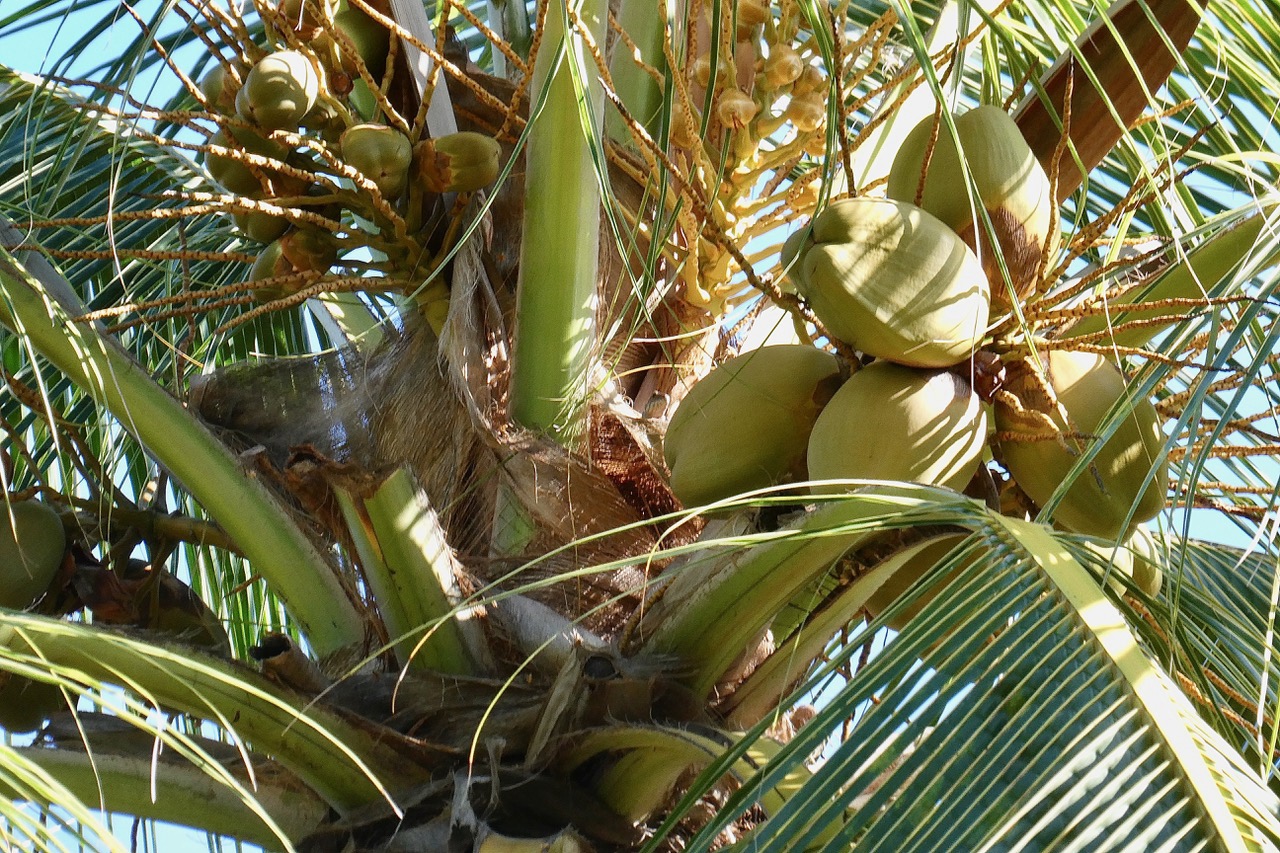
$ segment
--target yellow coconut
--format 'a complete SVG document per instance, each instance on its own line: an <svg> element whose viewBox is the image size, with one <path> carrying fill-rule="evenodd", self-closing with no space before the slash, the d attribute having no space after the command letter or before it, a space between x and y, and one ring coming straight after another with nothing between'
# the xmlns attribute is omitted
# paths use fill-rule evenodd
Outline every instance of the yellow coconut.
<svg viewBox="0 0 1280 853"><path fill-rule="evenodd" d="M880 360L857 372L839 389L812 428L807 454L808 473L813 480L844 479L901 480L962 490L975 473L982 456L986 433L986 412L966 379L948 371L920 370ZM814 485L815 492L839 491L841 487Z"/></svg>
<svg viewBox="0 0 1280 853"><path fill-rule="evenodd" d="M66 533L59 515L47 505L38 501L31 500L0 504L0 606L11 609L22 609L28 607L47 590L62 564L67 548Z"/></svg>
<svg viewBox="0 0 1280 853"><path fill-rule="evenodd" d="M995 416L1001 459L1024 492L1040 506L1048 502L1085 452L1092 452L1107 413L1126 395L1126 381L1117 367L1102 356L1083 352L1050 351L1042 354L1046 370L1042 375L1027 361L1010 364L1005 392L996 397ZM1149 400L1136 401L1086 468L1071 483L1053 513L1054 520L1070 530L1114 542L1139 523L1150 519L1164 508L1168 483L1167 461L1163 456L1164 438L1157 413Z"/></svg>
<svg viewBox="0 0 1280 853"><path fill-rule="evenodd" d="M793 235L784 246L782 261L796 287L831 334L863 352L881 358L918 367L949 367L969 357L980 342L987 327L989 291L987 279L975 255L941 220L913 205L893 200L856 198L836 201L815 217L810 228Z"/></svg>
<svg viewBox="0 0 1280 853"><path fill-rule="evenodd" d="M804 479L804 463L810 428L842 379L837 357L808 345L765 346L726 361L693 386L671 419L664 441L664 455L671 474L671 488L686 507L703 505L792 479Z"/></svg>
<svg viewBox="0 0 1280 853"><path fill-rule="evenodd" d="M1053 224L1054 198L1048 177L1011 117L996 106L982 106L955 117L956 137L944 126L938 126L935 146L925 171L926 152L936 124L933 116L926 117L907 135L892 165L886 195L902 201L915 202L954 229L979 255L991 283L993 302L1003 309L1008 306L1008 291L979 209L985 209L1017 295L1026 296L1035 289L1036 273L1046 246L1051 253L1058 244ZM969 169L977 196L972 203L961 160Z"/></svg>

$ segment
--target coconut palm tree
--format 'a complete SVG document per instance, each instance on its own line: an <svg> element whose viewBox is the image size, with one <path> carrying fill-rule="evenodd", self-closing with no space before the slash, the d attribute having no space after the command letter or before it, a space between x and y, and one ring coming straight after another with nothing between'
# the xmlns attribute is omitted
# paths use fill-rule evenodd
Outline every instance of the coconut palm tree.
<svg viewBox="0 0 1280 853"><path fill-rule="evenodd" d="M0 39L26 39L66 16L56 51L38 75L0 68L0 302L6 507L0 645L4 837L23 849L120 848L103 815L124 813L282 850L860 849L1275 849L1280 843L1275 761L1275 360L1274 97L1280 29L1251 3L1163 0L904 3L416 4L411 0L228 4L199 0L133 6L41 0L5 7Z"/></svg>

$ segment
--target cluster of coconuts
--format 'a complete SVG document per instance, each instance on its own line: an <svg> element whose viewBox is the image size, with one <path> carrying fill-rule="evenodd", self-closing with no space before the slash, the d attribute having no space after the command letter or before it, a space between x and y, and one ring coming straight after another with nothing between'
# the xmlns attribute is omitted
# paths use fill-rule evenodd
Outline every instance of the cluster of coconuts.
<svg viewBox="0 0 1280 853"><path fill-rule="evenodd" d="M410 222L422 222L423 196L475 191L493 182L499 171L500 144L490 136L465 131L438 138L415 138L384 121L375 96L390 72L391 33L382 23L343 0L282 0L276 6L263 8L268 35L279 49L268 51L246 45L246 55L261 54L251 65L237 61L220 62L198 84L218 126L207 147L204 163L213 179L231 195L302 211L310 210L334 221L349 206L367 225L384 230L375 207L360 201L374 192ZM250 274L253 281L287 279L262 288L261 298L276 298L288 292L290 274L328 271L345 245L338 234L300 216L287 217L260 210L245 210L236 215L237 228L250 240L266 244ZM364 179L352 182L349 172L332 164L348 167ZM325 175L324 184L306 179L310 175Z"/></svg>
<svg viewBox="0 0 1280 853"><path fill-rule="evenodd" d="M814 492L843 490L842 480L903 480L963 490L978 471L989 446L1025 494L1042 506L1052 498L1084 457L1091 455L1057 502L1053 519L1068 530L1119 544L1164 507L1168 479L1160 422L1150 401L1126 401L1127 386L1117 365L1094 354L1050 349L1004 357L1005 387L984 401L970 384L971 364L993 316L1033 291L1044 263L1057 246L1050 181L1011 119L996 107L979 107L954 118L956 138L929 117L911 132L892 165L886 198L856 197L833 202L785 242L781 259L791 283L832 337L873 359L850 376L838 357L810 345L765 346L725 361L692 387L670 421L663 449L674 493L687 505L707 505L751 490L808 479ZM936 562L954 543L927 548L898 574L906 584ZM976 193L971 202L962 164L966 165ZM1118 425L1107 422L1113 408L1126 412ZM1111 432L1099 449L1096 436Z"/></svg>
<svg viewBox="0 0 1280 853"><path fill-rule="evenodd" d="M66 533L59 515L46 504L33 500L8 503L0 507L0 586L0 607L13 610L22 610L34 604L47 590L62 566L68 547ZM0 672L0 728L13 733L32 732L51 714L65 705L63 694L56 686L10 673Z"/></svg>

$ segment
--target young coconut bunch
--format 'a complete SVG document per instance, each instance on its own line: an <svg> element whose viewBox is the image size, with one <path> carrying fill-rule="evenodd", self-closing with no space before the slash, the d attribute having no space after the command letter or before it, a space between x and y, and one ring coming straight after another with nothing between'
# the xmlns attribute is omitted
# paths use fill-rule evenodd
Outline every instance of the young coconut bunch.
<svg viewBox="0 0 1280 853"><path fill-rule="evenodd" d="M225 797L194 798L204 780L155 763L153 739L111 738L130 808L301 849L722 849L955 849L1089 837L1131 847L1263 840L1275 830L1273 801L1233 756L1250 734L1237 701L1260 666L1211 651L1262 624L1224 594L1231 631L1198 630L1194 654L1178 648L1170 597L1107 598L1088 570L1105 561L1044 522L1070 524L1075 484L1088 476L1109 500L1136 488L1116 536L1168 494L1157 456L1135 488L1127 448L1150 449L1153 422L1183 420L1188 404L1154 375L1097 411L1077 409L1059 354L1082 350L1073 301L1089 288L1050 269L1048 242L1025 303L991 304L1019 278L989 259L1014 250L987 226L1027 228L1004 197L966 186L968 223L929 210L920 178L909 197L880 198L887 159L921 118L937 115L942 92L910 83L950 76L973 103L981 72L953 50L955 20L922 42L914 17L855 27L845 7L813 21L796 5L713 4L672 29L624 3L612 38L604 8L542 9L537 56L521 55L517 15L494 8L506 74L531 80L527 101L510 81L483 80L503 106L460 105L455 116L521 138L526 196L450 199L486 185L437 178L451 169L509 161L453 146L449 133L424 133L436 97L402 90L411 50L460 70L437 40L375 3L261 5L262 38L209 12L237 83L271 55L289 98L198 121L228 133L211 153L242 166L251 179L211 204L287 219L260 254L258 288L280 304L337 286L409 293L435 275L380 346L352 344L322 355L298 332L299 359L213 373L186 409L153 380L181 370L141 370L110 333L83 321L76 287L30 252L0 266L10 325L137 436L138 482L114 491L105 459L82 458L61 481L121 504L156 480L188 528L156 537L159 509L104 537L78 536L100 565L78 558L76 573L161 596L163 575L138 578L122 557L138 544L182 543L189 566L217 553L210 602L244 602L266 585L280 598L230 611L237 663L189 647L44 617L5 615L4 667L81 686L125 682L128 700L112 716L141 723L156 709L234 732L236 756L203 737L171 743L211 773L243 765L255 781L218 775ZM721 331L731 307L766 297L788 314L794 342L743 351ZM1015 514L999 512L997 453L1017 480L1045 473L1053 489ZM1142 211L1138 194L1064 238L1063 258ZM85 766L56 720L21 761ZM1072 463L1014 471L1017 444L1061 448ZM244 454L230 453L191 413L221 412ZM1198 627L1215 625L1212 594L1180 580ZM269 127L308 98L317 80L315 126ZM794 294L772 281L782 222L791 235L785 259ZM857 656L889 622L903 631L863 667ZM1158 629L1136 634L1113 605L1144 607ZM1061 195L1071 183L1051 167L1062 133L1036 159ZM881 67L898 44L915 48L920 68ZM1155 395L1160 406L1130 434L1126 410ZM348 37L338 24L354 14L386 33ZM954 146L962 180L980 175L963 138ZM1006 51L1021 21L988 37L987 51ZM206 512L219 522L217 546L195 522ZM227 350L257 345L247 321ZM1007 430L989 400L1023 417ZM275 631L282 610L305 643ZM294 312L276 311L266 331L287 329ZM1110 52L1145 57L1137 37ZM211 346L198 354L216 364L235 357ZM805 762L836 732L820 767ZM1069 114L1092 128L1089 111L1074 101ZM1167 71L1140 82L1157 92Z"/></svg>
<svg viewBox="0 0 1280 853"><path fill-rule="evenodd" d="M390 6L286 0L278 5L262 1L253 10L262 20L235 21L213 14L207 24L227 41L192 93L209 111L187 121L196 128L211 120L216 130L200 149L209 172L223 192L218 206L233 214L238 233L250 242L267 244L249 275L254 298L275 310L330 291L407 292L423 302L439 333L449 294L439 268L457 249L458 224L468 199L494 182L500 170L501 148L491 132L457 131L452 119L429 126L406 59L413 37L389 16ZM205 294L219 301L228 293Z"/></svg>

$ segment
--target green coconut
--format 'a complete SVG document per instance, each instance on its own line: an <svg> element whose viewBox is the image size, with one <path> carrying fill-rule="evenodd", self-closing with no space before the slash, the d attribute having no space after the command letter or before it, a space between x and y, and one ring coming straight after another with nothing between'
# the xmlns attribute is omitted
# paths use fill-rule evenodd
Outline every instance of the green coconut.
<svg viewBox="0 0 1280 853"><path fill-rule="evenodd" d="M39 729L44 720L66 707L66 701L61 690L55 685L11 674L0 674L0 727L11 734L29 733Z"/></svg>
<svg viewBox="0 0 1280 853"><path fill-rule="evenodd" d="M254 196L261 193L261 182L244 163L223 154L209 153L205 155L205 164L211 176L228 193L244 196ZM232 149L241 147L223 130L219 130L208 140L211 145Z"/></svg>
<svg viewBox="0 0 1280 853"><path fill-rule="evenodd" d="M384 73L390 45L390 33L387 28L359 9L350 6L343 0L334 17L334 21L340 31L350 42L356 53L375 81L380 81ZM358 76L358 70L352 60L344 53L342 59L344 70L353 76Z"/></svg>
<svg viewBox="0 0 1280 853"><path fill-rule="evenodd" d="M915 202L950 226L972 248L980 253L982 264L992 284L992 298L1002 309L1008 306L1008 290L987 234L994 233L1016 294L1023 298L1034 290L1042 253L1056 250L1058 239L1053 224L1054 198L1049 178L1012 118L997 106L980 106L954 118L956 136L940 125L921 192L927 149L935 127L933 115L925 118L906 136L892 166L886 192L891 199ZM968 166L977 198L973 205L961 160ZM977 212L978 204L986 211L993 229L989 232Z"/></svg>
<svg viewBox="0 0 1280 853"><path fill-rule="evenodd" d="M671 489L686 506L700 506L793 479L803 480L806 446L813 423L841 380L840 362L835 356L808 345L763 346L722 363L691 388L671 419L664 441L664 456L671 473Z"/></svg>
<svg viewBox="0 0 1280 853"><path fill-rule="evenodd" d="M67 548L66 533L59 515L50 507L38 500L11 502L0 507L0 606L11 609L23 609L31 605L47 590L62 564Z"/></svg>
<svg viewBox="0 0 1280 853"><path fill-rule="evenodd" d="M907 547L888 558L899 564L890 576L864 604L873 618L887 610L933 567L948 557L954 549L968 538L966 534L955 533L936 536ZM936 596L944 584L940 583L887 621L888 626L899 632Z"/></svg>
<svg viewBox="0 0 1280 853"><path fill-rule="evenodd" d="M491 184L499 175L501 147L496 139L478 132L461 131L440 137L423 140L414 148L414 168L419 179L428 190L439 193L475 191Z"/></svg>
<svg viewBox="0 0 1280 853"><path fill-rule="evenodd" d="M1162 587L1165 550L1152 532L1144 526L1140 525L1135 528L1123 547L1131 553L1133 567L1132 576L1137 587L1150 597L1154 597L1158 595Z"/></svg>
<svg viewBox="0 0 1280 853"><path fill-rule="evenodd" d="M339 139L343 160L377 185L382 195L388 198L398 197L406 188L413 157L412 145L405 135L394 128L378 124L360 124L347 129Z"/></svg>
<svg viewBox="0 0 1280 853"><path fill-rule="evenodd" d="M199 82L199 88L213 111L223 115L231 115L235 113L235 99L240 87L235 77L229 73L228 67L218 61Z"/></svg>
<svg viewBox="0 0 1280 853"><path fill-rule="evenodd" d="M301 121L314 106L319 96L320 79L310 59L299 51L278 51L259 60L249 72L236 98L237 114L263 129L272 130L280 129L297 130Z"/></svg>
<svg viewBox="0 0 1280 853"><path fill-rule="evenodd" d="M782 263L799 291L831 335L870 355L916 367L947 367L969 358L987 329L989 290L987 279L975 255L947 225L926 211L902 201L855 197L834 202L814 218L810 228L791 236L784 247Z"/></svg>
<svg viewBox="0 0 1280 853"><path fill-rule="evenodd" d="M261 211L249 211L235 214L234 219L236 226L248 239L262 243L270 243L284 234L290 225L289 220L281 216Z"/></svg>
<svg viewBox="0 0 1280 853"><path fill-rule="evenodd" d="M969 482L982 458L987 428L986 411L967 380L948 371L920 370L880 360L858 371L841 387L817 419L810 436L807 457L808 475L814 480L855 479L909 481L961 490ZM813 491L823 493L842 491L843 486L814 484Z"/></svg>
<svg viewBox="0 0 1280 853"><path fill-rule="evenodd" d="M327 272L337 258L337 246L331 233L322 229L305 226L293 228L278 240L285 258L294 270L312 272Z"/></svg>
<svg viewBox="0 0 1280 853"><path fill-rule="evenodd" d="M248 280L261 282L280 276L288 275L297 271L285 256L283 246L280 239L276 239L264 247L251 268ZM297 285L291 286L295 289L287 289L278 283L273 282L254 288L253 295L259 301L266 302L285 297L295 290Z"/></svg>
<svg viewBox="0 0 1280 853"><path fill-rule="evenodd" d="M1028 361L1009 365L1006 393L996 396L995 424L1002 436L999 445L1001 459L1025 494L1043 507L1067 478L1083 453L1092 450L1106 415L1126 394L1126 381L1118 368L1103 356L1082 352L1050 351L1042 354L1046 372L1041 377ZM1148 400L1137 401L1083 471L1069 485L1053 513L1054 521L1073 531L1111 541L1122 539L1137 524L1152 518L1165 507L1168 484L1168 464L1163 455L1164 437L1157 412ZM1045 384L1052 396L1045 397Z"/></svg>
<svg viewBox="0 0 1280 853"><path fill-rule="evenodd" d="M1125 547L1118 547L1093 540L1085 540L1084 545L1098 557L1108 572L1107 577L1108 583L1117 594L1123 594L1127 588L1125 584L1117 575L1123 575L1129 578L1134 578L1135 561L1133 552Z"/></svg>

